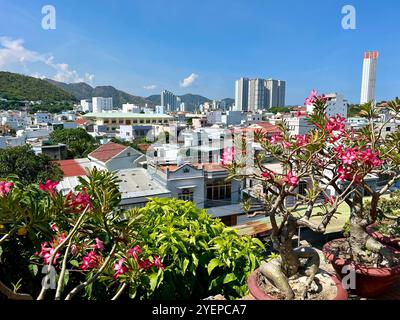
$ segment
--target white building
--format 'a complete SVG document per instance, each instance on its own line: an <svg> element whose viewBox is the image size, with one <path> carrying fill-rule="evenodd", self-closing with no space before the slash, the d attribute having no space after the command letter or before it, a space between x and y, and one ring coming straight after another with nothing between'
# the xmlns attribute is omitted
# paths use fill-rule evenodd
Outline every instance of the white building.
<svg viewBox="0 0 400 320"><path fill-rule="evenodd" d="M122 105L122 112L125 112L140 113L140 107L133 104L127 103Z"/></svg>
<svg viewBox="0 0 400 320"><path fill-rule="evenodd" d="M52 118L50 114L46 112L38 112L34 114L34 124L46 124L51 122L52 120Z"/></svg>
<svg viewBox="0 0 400 320"><path fill-rule="evenodd" d="M327 100L326 105L326 113L328 117L339 115L342 117L347 118L348 105L348 101L344 99L344 97L336 93L332 93L325 96ZM313 111L314 106L311 104L306 106L307 110L308 113L312 113Z"/></svg>
<svg viewBox="0 0 400 320"><path fill-rule="evenodd" d="M247 78L241 78L235 82L235 101L234 110L237 111L247 111L248 109L248 104L249 84L249 79Z"/></svg>
<svg viewBox="0 0 400 320"><path fill-rule="evenodd" d="M308 122L306 117L291 117L289 118L285 118L284 121L286 121L287 127L288 125L289 131L291 136L300 135L304 135L314 128L314 126L309 123Z"/></svg>
<svg viewBox="0 0 400 320"><path fill-rule="evenodd" d="M157 105L155 108L155 113L158 114L164 114L166 113L166 109L165 106L161 106Z"/></svg>
<svg viewBox="0 0 400 320"><path fill-rule="evenodd" d="M245 113L244 113L240 111L226 111L225 114L222 115L221 118L222 123L227 126L236 125L243 124L241 123L245 121Z"/></svg>
<svg viewBox="0 0 400 320"><path fill-rule="evenodd" d="M93 97L92 100L93 112L95 113L99 113L105 111L111 111L113 108L113 101L112 97L106 97L108 98L100 97Z"/></svg>
<svg viewBox="0 0 400 320"><path fill-rule="evenodd" d="M212 125L213 124L218 124L222 123L222 111L210 111L206 113L207 119L207 123Z"/></svg>
<svg viewBox="0 0 400 320"><path fill-rule="evenodd" d="M136 150L130 147L110 142L101 146L94 151L89 154L88 158L91 162L91 166L102 170L113 171L131 168L138 167L138 163L145 160L145 155Z"/></svg>
<svg viewBox="0 0 400 320"><path fill-rule="evenodd" d="M88 99L84 99L80 101L80 106L82 107L82 111L87 112L91 112L93 111L93 107L92 100Z"/></svg>
<svg viewBox="0 0 400 320"><path fill-rule="evenodd" d="M372 52L366 52L364 55L363 69L362 82L361 95L360 104L364 104L368 102L375 101L376 76L377 64L379 53L376 51Z"/></svg>

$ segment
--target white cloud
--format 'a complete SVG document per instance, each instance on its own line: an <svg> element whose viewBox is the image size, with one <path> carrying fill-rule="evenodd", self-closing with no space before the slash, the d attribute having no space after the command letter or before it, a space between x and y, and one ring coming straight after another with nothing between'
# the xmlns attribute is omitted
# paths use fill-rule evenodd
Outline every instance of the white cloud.
<svg viewBox="0 0 400 320"><path fill-rule="evenodd" d="M197 74L193 73L188 76L188 77L183 79L180 83L180 86L184 88L189 87L194 83L199 76Z"/></svg>
<svg viewBox="0 0 400 320"><path fill-rule="evenodd" d="M152 90L156 89L157 86L155 85L149 85L142 87L147 90Z"/></svg>
<svg viewBox="0 0 400 320"><path fill-rule="evenodd" d="M71 69L69 65L65 63L56 63L53 55L43 54L24 48L24 39L14 39L7 37L0 37L0 68L4 68L14 66L22 66L26 68L28 64L35 63L41 63L53 69L55 73L52 78L57 81L67 82L71 83L87 81L87 82L92 83L95 75L87 73L82 77L78 73L76 70ZM32 75L43 79L46 76L40 75L37 72Z"/></svg>

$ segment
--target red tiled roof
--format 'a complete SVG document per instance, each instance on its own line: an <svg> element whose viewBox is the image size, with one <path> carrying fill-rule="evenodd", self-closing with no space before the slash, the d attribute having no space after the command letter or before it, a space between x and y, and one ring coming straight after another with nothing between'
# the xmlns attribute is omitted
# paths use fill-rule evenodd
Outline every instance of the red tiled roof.
<svg viewBox="0 0 400 320"><path fill-rule="evenodd" d="M57 161L59 164L61 169L64 173L64 177L82 176L86 175L85 169L76 161L73 159L69 160L63 160Z"/></svg>
<svg viewBox="0 0 400 320"><path fill-rule="evenodd" d="M290 110L295 111L306 111L307 110L306 107L298 106L296 107L294 107Z"/></svg>
<svg viewBox="0 0 400 320"><path fill-rule="evenodd" d="M91 153L88 156L96 159L102 162L106 162L114 157L120 153L128 147L123 145L111 142L109 142L101 146Z"/></svg>
<svg viewBox="0 0 400 320"><path fill-rule="evenodd" d="M75 122L77 125L85 125L89 122L87 120L83 119L76 119Z"/></svg>
<svg viewBox="0 0 400 320"><path fill-rule="evenodd" d="M260 123L256 123L256 125L269 132L276 132L281 130L277 127L277 126L267 122L258 122Z"/></svg>

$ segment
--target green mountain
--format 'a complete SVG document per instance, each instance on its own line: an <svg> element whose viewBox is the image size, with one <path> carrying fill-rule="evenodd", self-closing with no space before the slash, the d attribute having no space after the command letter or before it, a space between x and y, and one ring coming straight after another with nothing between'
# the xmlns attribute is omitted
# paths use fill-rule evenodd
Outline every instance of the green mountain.
<svg viewBox="0 0 400 320"><path fill-rule="evenodd" d="M45 80L19 74L0 71L0 97L8 100L33 101L73 101L77 99L71 94Z"/></svg>
<svg viewBox="0 0 400 320"><path fill-rule="evenodd" d="M47 78L47 81L66 91L75 96L78 100L87 99L98 96L101 97L113 97L113 103L115 107L121 107L125 103L132 103L143 107L147 104L148 107L153 107L156 105L153 102L142 97L132 95L117 89L111 86L98 86L94 88L86 83L74 83L66 84L68 83L58 82Z"/></svg>

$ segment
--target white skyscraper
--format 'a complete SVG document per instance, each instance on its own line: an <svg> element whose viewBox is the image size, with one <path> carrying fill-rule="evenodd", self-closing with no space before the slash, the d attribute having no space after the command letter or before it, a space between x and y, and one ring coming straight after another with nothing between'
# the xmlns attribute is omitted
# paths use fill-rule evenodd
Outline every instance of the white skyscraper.
<svg viewBox="0 0 400 320"><path fill-rule="evenodd" d="M248 105L249 85L249 79L247 78L241 78L235 82L235 110L238 111L248 111Z"/></svg>
<svg viewBox="0 0 400 320"><path fill-rule="evenodd" d="M105 97L107 98L101 97L93 97L92 100L92 108L94 113L100 113L104 111L111 111L113 108L113 101L112 97Z"/></svg>
<svg viewBox="0 0 400 320"><path fill-rule="evenodd" d="M372 52L365 52L363 66L362 83L360 105L368 102L375 101L376 76L377 62L379 54L376 50Z"/></svg>

